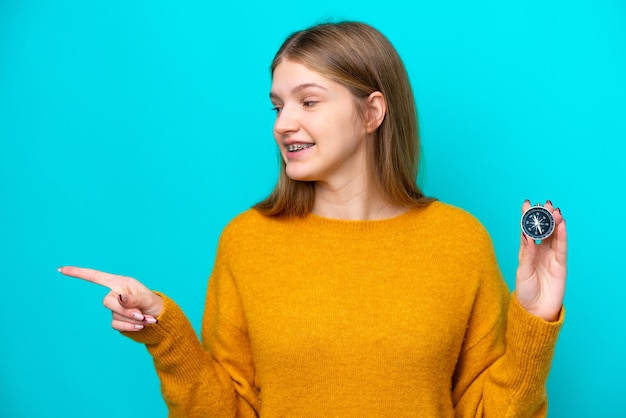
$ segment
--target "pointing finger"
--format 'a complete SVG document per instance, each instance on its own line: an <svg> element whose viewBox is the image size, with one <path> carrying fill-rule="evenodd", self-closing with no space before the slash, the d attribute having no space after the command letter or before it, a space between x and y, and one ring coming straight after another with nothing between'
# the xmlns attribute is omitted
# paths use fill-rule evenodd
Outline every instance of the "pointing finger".
<svg viewBox="0 0 626 418"><path fill-rule="evenodd" d="M111 274L96 270L70 266L65 266L58 269L59 272L67 276L77 278L110 288L111 289L122 286L128 279L128 277Z"/></svg>

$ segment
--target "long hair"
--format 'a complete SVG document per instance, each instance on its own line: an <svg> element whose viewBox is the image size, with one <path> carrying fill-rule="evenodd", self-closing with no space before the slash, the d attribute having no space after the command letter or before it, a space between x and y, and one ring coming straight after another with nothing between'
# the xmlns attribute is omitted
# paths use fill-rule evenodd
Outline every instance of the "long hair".
<svg viewBox="0 0 626 418"><path fill-rule="evenodd" d="M377 90L383 94L387 107L383 122L373 134L372 140L368 142L367 154L369 175L378 194L390 204L400 207L408 207L425 204L433 200L425 197L416 183L420 153L416 104L407 73L402 61L394 47L384 35L369 25L358 22L323 23L294 33L287 38L276 54L271 65L271 74L283 60L297 62L346 87L356 97L357 107L362 113L366 97ZM272 193L265 199L253 206L267 216L303 216L309 213L313 206L315 194L314 182L292 180L287 176L285 163L282 159L278 181Z"/></svg>

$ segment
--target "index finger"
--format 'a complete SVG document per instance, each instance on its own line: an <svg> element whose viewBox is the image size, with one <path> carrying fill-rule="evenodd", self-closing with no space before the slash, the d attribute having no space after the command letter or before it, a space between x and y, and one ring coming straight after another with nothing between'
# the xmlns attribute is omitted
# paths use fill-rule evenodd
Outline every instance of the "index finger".
<svg viewBox="0 0 626 418"><path fill-rule="evenodd" d="M59 272L67 276L77 278L112 289L116 287L120 287L129 278L122 276L116 275L92 269L69 266L65 266L58 269Z"/></svg>

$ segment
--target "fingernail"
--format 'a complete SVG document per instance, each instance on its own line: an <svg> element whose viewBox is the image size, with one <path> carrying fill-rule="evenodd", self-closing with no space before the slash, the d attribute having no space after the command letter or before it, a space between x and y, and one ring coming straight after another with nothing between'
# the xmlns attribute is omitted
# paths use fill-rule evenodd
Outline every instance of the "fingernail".
<svg viewBox="0 0 626 418"><path fill-rule="evenodd" d="M135 312L134 311L131 315L136 319L140 321L142 321L146 318L144 316L139 313Z"/></svg>
<svg viewBox="0 0 626 418"><path fill-rule="evenodd" d="M559 212L557 213L562 214L560 208L556 208L555 211L555 212Z"/></svg>
<svg viewBox="0 0 626 418"><path fill-rule="evenodd" d="M120 294L119 297L119 299L120 303L124 304L128 303L128 297L125 295Z"/></svg>
<svg viewBox="0 0 626 418"><path fill-rule="evenodd" d="M547 204L552 205L552 204L551 200L547 200L546 203Z"/></svg>
<svg viewBox="0 0 626 418"><path fill-rule="evenodd" d="M148 324L156 324L158 322L156 318L150 317L144 317L144 322Z"/></svg>
<svg viewBox="0 0 626 418"><path fill-rule="evenodd" d="M144 325L137 324L133 326L135 327L134 328L138 330L140 330L144 328Z"/></svg>
<svg viewBox="0 0 626 418"><path fill-rule="evenodd" d="M529 203L530 205L530 199L526 199L525 198L524 203Z"/></svg>

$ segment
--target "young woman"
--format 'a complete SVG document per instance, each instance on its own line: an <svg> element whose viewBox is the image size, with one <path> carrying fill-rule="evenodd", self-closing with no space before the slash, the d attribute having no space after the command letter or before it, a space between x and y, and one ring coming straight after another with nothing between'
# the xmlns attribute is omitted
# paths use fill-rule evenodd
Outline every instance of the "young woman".
<svg viewBox="0 0 626 418"><path fill-rule="evenodd" d="M419 153L416 112L412 91L403 65L393 46L375 29L359 22L321 24L289 36L273 59L270 97L277 113L273 134L283 158L279 181L270 197L233 219L221 235L207 294L201 343L181 309L165 295L153 292L134 279L76 267L62 267L60 272L111 288L103 303L113 312L112 327L148 347L162 383L163 396L173 417L385 417L546 416L545 385L561 320L566 268L566 228L560 212L548 201L545 206L555 216L556 232L537 245L522 234L515 293L511 296L502 278L488 234L475 218L461 210L423 196L415 183Z"/></svg>

